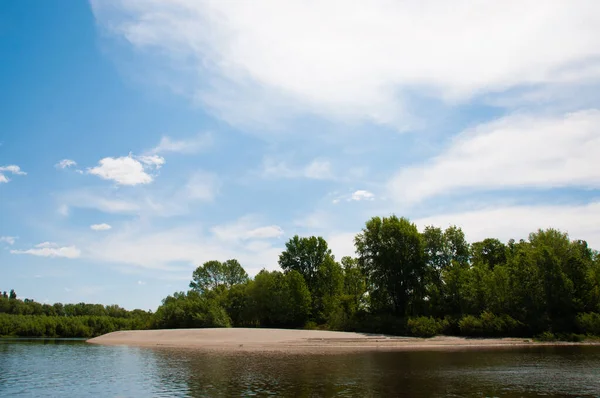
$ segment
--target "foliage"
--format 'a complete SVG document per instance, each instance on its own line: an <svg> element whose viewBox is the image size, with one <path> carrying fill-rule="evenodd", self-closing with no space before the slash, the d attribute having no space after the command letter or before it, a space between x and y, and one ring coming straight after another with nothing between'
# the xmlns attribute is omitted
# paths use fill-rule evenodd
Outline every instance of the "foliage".
<svg viewBox="0 0 600 398"><path fill-rule="evenodd" d="M230 288L235 285L243 283L248 280L248 275L237 260L231 259L224 262L214 261L208 261L194 271L192 279L189 286L193 289L200 293L211 290L215 290L222 286L226 288Z"/></svg>
<svg viewBox="0 0 600 398"><path fill-rule="evenodd" d="M579 331L584 334L595 336L600 336L600 314L596 313L579 313L576 320Z"/></svg>
<svg viewBox="0 0 600 398"><path fill-rule="evenodd" d="M116 305L106 306L95 304L42 304L27 299L21 300L13 290L0 296L0 335L84 337L126 328L264 327L325 329L429 337L440 333L470 336L537 336L541 339L579 340L585 335L600 336L600 254L590 249L585 241L569 239L567 234L554 229L540 230L530 234L527 240L502 242L491 237L469 245L461 228L452 226L444 230L428 225L421 233L410 220L393 216L371 218L355 238L357 258L343 257L338 264L323 237L292 237L278 259L283 272L262 270L251 280L238 260L208 261L194 270L189 292L178 292L165 298L155 314L139 310L128 311Z"/></svg>
<svg viewBox="0 0 600 398"><path fill-rule="evenodd" d="M417 312L424 295L423 283L426 269L426 259L421 235L414 224L410 223L407 219L393 216L385 218L375 217L368 221L362 231L354 238L360 267L366 276L370 287L371 306L374 311L389 311L395 315L400 317Z"/></svg>
<svg viewBox="0 0 600 398"><path fill-rule="evenodd" d="M433 317L428 317L420 316L422 317L412 318L408 319L407 326L408 331L410 335L418 337L432 337L436 335L441 334L449 327L449 321L447 320L434 319Z"/></svg>

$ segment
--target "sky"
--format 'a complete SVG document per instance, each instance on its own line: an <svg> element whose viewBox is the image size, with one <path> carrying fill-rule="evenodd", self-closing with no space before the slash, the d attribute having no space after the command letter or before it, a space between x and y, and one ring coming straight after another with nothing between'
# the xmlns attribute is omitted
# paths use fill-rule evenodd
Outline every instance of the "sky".
<svg viewBox="0 0 600 398"><path fill-rule="evenodd" d="M278 269L277 258L291 236L324 236L337 259L354 253L353 238L372 216L406 216L418 226L461 227L471 242L494 236L503 241L523 239L539 228L557 228L600 249L600 3L595 0L506 1L374 0L367 2L286 0L224 1L208 0L105 0L58 2L0 1L0 290L15 289L18 295L42 302L89 302L155 310L166 295L187 289L193 270L206 261L237 258L251 276L263 269Z"/></svg>

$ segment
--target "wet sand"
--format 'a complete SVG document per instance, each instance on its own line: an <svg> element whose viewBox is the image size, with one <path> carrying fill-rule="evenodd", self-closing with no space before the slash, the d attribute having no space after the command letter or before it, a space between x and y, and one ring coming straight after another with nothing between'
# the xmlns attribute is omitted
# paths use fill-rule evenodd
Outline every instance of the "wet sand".
<svg viewBox="0 0 600 398"><path fill-rule="evenodd" d="M329 331L278 329L238 328L208 328L206 329L181 329L159 330L123 331L111 333L87 340L87 343L109 345L123 345L147 347L172 347L227 351L288 351L325 352L375 350L451 350L523 347L543 345L589 345L598 343L572 343L562 342L554 343L538 342L525 338L471 338L440 336L429 338L401 337L384 335Z"/></svg>

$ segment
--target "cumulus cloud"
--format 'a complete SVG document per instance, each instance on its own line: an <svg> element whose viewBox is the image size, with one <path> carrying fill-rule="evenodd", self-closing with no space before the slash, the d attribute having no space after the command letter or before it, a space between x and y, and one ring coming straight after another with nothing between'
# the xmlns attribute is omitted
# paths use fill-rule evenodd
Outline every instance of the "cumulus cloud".
<svg viewBox="0 0 600 398"><path fill-rule="evenodd" d="M594 109L557 116L513 115L477 126L460 134L442 154L422 165L404 168L389 182L392 197L403 202L415 202L431 197L463 189L483 190L530 187L539 188L573 187L600 188L600 163L598 156L600 152L600 111Z"/></svg>
<svg viewBox="0 0 600 398"><path fill-rule="evenodd" d="M149 151L150 154L157 154L169 152L187 154L191 154L203 151L212 145L213 141L213 136L209 133L203 133L188 139L175 140L168 136L163 136L156 147Z"/></svg>
<svg viewBox="0 0 600 398"><path fill-rule="evenodd" d="M77 164L74 160L68 159L63 159L54 166L61 169L63 169L68 168L74 166L78 165Z"/></svg>
<svg viewBox="0 0 600 398"><path fill-rule="evenodd" d="M100 223L102 224L96 224L90 225L90 229L94 230L95 231L104 231L109 230L113 227L111 225L104 223Z"/></svg>
<svg viewBox="0 0 600 398"><path fill-rule="evenodd" d="M539 0L488 2L429 0L390 1L378 0L349 4L339 0L325 0L308 6L301 0L277 2L266 0L247 2L184 0L169 2L146 0L132 2L92 0L92 8L97 21L111 33L128 41L132 47L163 56L166 63L178 67L170 77L177 88L231 122L268 123L271 119L297 113L311 113L344 120L361 119L402 126L407 120L407 104L415 95L451 103L469 100L479 95L497 93L512 89L554 84L579 84L598 81L600 77L600 4L594 0L558 0L540 6ZM191 72L181 81L182 68Z"/></svg>
<svg viewBox="0 0 600 398"><path fill-rule="evenodd" d="M43 257L59 257L68 258L72 259L80 257L81 252L78 248L74 246L70 246L60 247L55 243L49 242L44 242L37 245L33 248L25 250L11 250L10 252L13 254L26 254Z"/></svg>
<svg viewBox="0 0 600 398"><path fill-rule="evenodd" d="M8 244L9 245L13 245L15 242L17 238L18 237L10 236L0 236L0 242L4 242Z"/></svg>
<svg viewBox="0 0 600 398"><path fill-rule="evenodd" d="M7 177L6 177L5 173L10 173L14 175L26 175L27 173L21 170L19 166L15 165L8 165L6 166L0 166L0 183L7 183L11 180Z"/></svg>
<svg viewBox="0 0 600 398"><path fill-rule="evenodd" d="M147 184L153 181L153 176L146 172L146 168L153 166L157 168L164 164L164 159L159 156L143 156L139 160L130 155L128 156L115 158L109 157L101 159L98 166L88 169L88 173L99 177L106 180L112 180L121 185L130 185Z"/></svg>

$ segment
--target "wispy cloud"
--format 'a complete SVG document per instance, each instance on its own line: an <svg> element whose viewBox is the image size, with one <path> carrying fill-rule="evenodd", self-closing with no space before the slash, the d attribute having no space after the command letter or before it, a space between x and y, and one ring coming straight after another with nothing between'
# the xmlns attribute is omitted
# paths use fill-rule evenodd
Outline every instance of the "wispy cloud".
<svg viewBox="0 0 600 398"><path fill-rule="evenodd" d="M78 165L77 164L74 160L68 159L64 159L60 161L55 165L56 168L65 169L71 167Z"/></svg>
<svg viewBox="0 0 600 398"><path fill-rule="evenodd" d="M389 182L391 196L399 201L412 203L438 195L450 193L459 190L494 190L525 187L542 188L573 187L600 188L600 164L597 157L600 152L600 110L588 110L557 116L513 115L480 125L459 135L442 154L422 165L404 168Z"/></svg>
<svg viewBox="0 0 600 398"><path fill-rule="evenodd" d="M261 175L266 178L304 178L321 180L332 179L334 178L331 164L328 160L316 159L303 166L289 166L287 162L283 161L278 161L271 158L265 158L263 161Z"/></svg>
<svg viewBox="0 0 600 398"><path fill-rule="evenodd" d="M4 242L10 245L14 245L15 241L16 241L17 237L11 236L0 236L0 242Z"/></svg>
<svg viewBox="0 0 600 398"><path fill-rule="evenodd" d="M15 254L27 254L35 256L46 257L59 257L68 258L72 259L80 257L81 252L78 248L74 246L70 246L60 247L56 243L48 242L44 242L37 245L33 248L25 250L11 250L10 253Z"/></svg>
<svg viewBox="0 0 600 398"><path fill-rule="evenodd" d="M280 226L276 225L272 225L260 226L258 221L255 217L247 216L248 217L243 217L233 223L217 225L210 230L214 235L217 238L224 241L232 241L258 239L271 239L283 236L284 232Z"/></svg>
<svg viewBox="0 0 600 398"><path fill-rule="evenodd" d="M375 200L375 194L367 190L357 190L348 195L342 195L334 198L332 201L333 204L336 204L343 200L348 201L371 201Z"/></svg>
<svg viewBox="0 0 600 398"><path fill-rule="evenodd" d="M159 154L171 152L174 153L191 154L203 151L212 146L214 139L211 133L202 133L188 139L175 140L168 136L163 136L160 141L159 144L148 152L150 154Z"/></svg>
<svg viewBox="0 0 600 398"><path fill-rule="evenodd" d="M140 1L132 2L92 0L92 8L98 22L113 34L125 38L132 46L164 57L166 63L179 65L184 61L190 73L177 88L230 122L267 125L274 120L301 113L315 114L344 121L359 119L406 127L413 97L430 98L452 104L486 94L500 93L513 88L563 83L572 84L596 81L600 78L600 4L593 0L555 1L541 8L537 0L474 3L467 0L454 1L450 7L445 0L429 0L426 7L419 0L396 2L377 0L341 7L338 0L325 0L310 8L301 0L278 2L263 0L248 2L181 0L174 2ZM179 69L170 76L174 85L182 77Z"/></svg>

